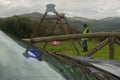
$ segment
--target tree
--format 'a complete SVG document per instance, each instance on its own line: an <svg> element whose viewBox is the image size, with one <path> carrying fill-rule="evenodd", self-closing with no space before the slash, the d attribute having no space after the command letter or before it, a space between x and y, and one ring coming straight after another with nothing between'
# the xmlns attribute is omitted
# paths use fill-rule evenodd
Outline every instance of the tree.
<svg viewBox="0 0 120 80"><path fill-rule="evenodd" d="M4 23L1 29L6 32L16 36L20 38L26 38L30 37L31 33L33 29L34 22L30 19L25 17L14 16L12 17L11 17L4 19Z"/></svg>

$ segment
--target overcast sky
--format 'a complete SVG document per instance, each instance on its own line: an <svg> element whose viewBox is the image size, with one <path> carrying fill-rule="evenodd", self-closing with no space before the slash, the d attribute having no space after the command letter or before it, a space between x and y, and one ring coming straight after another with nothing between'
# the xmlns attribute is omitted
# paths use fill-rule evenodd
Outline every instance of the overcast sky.
<svg viewBox="0 0 120 80"><path fill-rule="evenodd" d="M51 3L56 5L56 7L55 7L57 11L61 13L65 13L67 17L68 16L72 16L70 17L76 16L90 18L94 19L98 19L108 17L120 17L120 0L0 0L0 17L6 17L16 15L27 13L36 12L44 13L46 9L46 4L50 4Z"/></svg>

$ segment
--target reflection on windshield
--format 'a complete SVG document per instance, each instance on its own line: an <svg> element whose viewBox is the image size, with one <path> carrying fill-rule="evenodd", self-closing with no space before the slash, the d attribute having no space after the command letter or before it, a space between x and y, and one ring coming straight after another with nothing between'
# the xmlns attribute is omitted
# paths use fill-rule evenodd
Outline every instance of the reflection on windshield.
<svg viewBox="0 0 120 80"><path fill-rule="evenodd" d="M35 48L31 49L33 48L30 48L26 49L26 50L23 54L25 57L30 59L31 58L36 59L40 61L42 60L40 52L38 49L33 49Z"/></svg>
<svg viewBox="0 0 120 80"><path fill-rule="evenodd" d="M0 44L1 42L0 49L0 80L64 80L66 79L62 76L52 68L49 65L46 61L42 60L41 62L38 60L34 61L34 62L30 60L23 55L23 53L25 53L27 49L27 46L22 46L18 44L21 42L18 43L11 38L7 36L2 32L0 30ZM37 49L33 49L33 46L32 49L28 50L28 53L37 53ZM43 54L42 52L41 54Z"/></svg>

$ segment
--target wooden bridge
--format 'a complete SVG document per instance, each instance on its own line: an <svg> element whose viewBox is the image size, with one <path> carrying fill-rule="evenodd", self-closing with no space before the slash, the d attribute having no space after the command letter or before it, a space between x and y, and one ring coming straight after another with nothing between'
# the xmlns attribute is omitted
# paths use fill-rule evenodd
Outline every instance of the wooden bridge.
<svg viewBox="0 0 120 80"><path fill-rule="evenodd" d="M101 33L96 33L82 34L73 34L63 35L55 36L41 37L37 37L32 39L33 41L37 43L42 42L50 42L56 40L60 41L71 40L78 40L82 38L103 38L103 37L106 39L101 42L91 50L89 51L88 52L88 53L84 55L86 56L91 56L97 51L104 47L104 46L108 44L109 46L109 57L110 59L114 59L114 54L115 56L114 50L115 48L114 43L118 43L116 44L120 45L120 39L119 41L120 36L120 32L99 32ZM31 42L31 39L24 39L25 41L30 42Z"/></svg>

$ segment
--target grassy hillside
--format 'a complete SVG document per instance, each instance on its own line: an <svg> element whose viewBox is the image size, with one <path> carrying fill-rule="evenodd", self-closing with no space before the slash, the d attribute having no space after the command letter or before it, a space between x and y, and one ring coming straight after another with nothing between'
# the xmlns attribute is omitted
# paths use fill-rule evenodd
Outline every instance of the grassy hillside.
<svg viewBox="0 0 120 80"><path fill-rule="evenodd" d="M50 43L52 42L48 43L47 47L46 45L46 50L50 52L56 52L64 54L82 56L86 54L86 52L82 52L82 48L79 46L77 42L76 43L77 46L80 52L80 54L77 54L73 46L70 42L71 41L63 41L65 42L60 42L62 43L58 46L55 46ZM109 49L108 45L104 47L101 49L102 50L96 52L92 57L99 58L109 58ZM119 47L116 43L115 45L115 58L116 60L120 60L120 56L119 51L120 53L120 45ZM88 41L89 49L90 50L95 47L95 46L99 44L99 42L95 41L90 41L89 43ZM45 43L40 43L36 44L37 47L42 48L44 44Z"/></svg>

